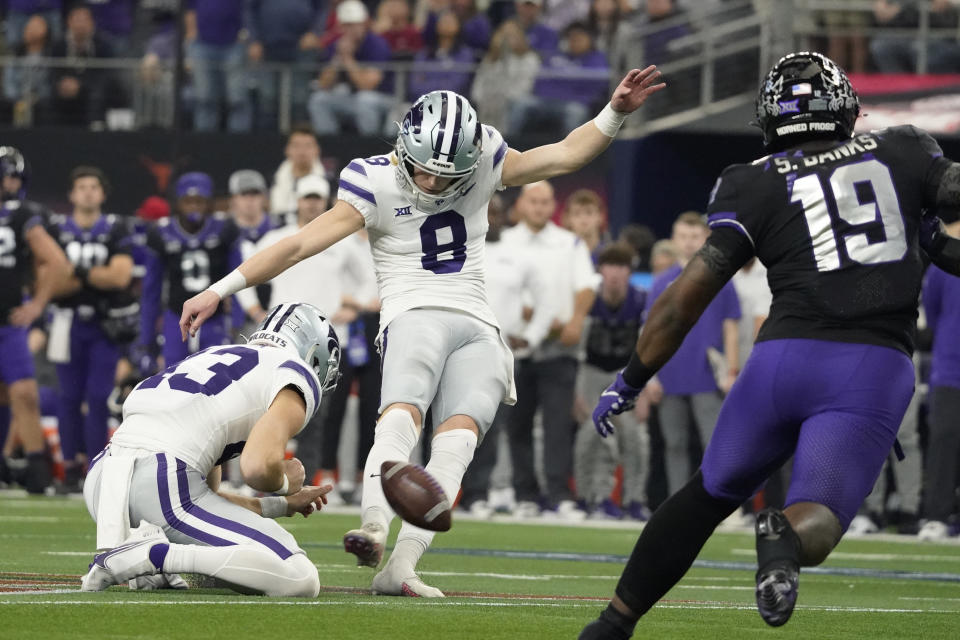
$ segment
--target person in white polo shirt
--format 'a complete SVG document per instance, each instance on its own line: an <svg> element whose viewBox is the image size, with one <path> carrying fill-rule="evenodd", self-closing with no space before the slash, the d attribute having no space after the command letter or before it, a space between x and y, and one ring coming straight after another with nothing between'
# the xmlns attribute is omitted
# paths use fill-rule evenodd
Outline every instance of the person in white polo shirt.
<svg viewBox="0 0 960 640"><path fill-rule="evenodd" d="M551 221L556 205L552 186L546 180L524 186L515 206L522 222L503 232L503 245L534 259L546 283L553 321L550 334L528 357L518 359L516 380L518 402L512 413L509 431L518 516L530 516L538 513L537 502L541 502L544 515L554 514L564 519L579 520L587 515L576 506L569 488L569 479L573 471L573 435L575 427L572 413L578 364L582 352L581 341L587 315L593 303L599 278L594 269L587 246L573 233L560 227ZM538 408L542 414L544 432L543 465L546 484L541 495L534 471L532 435L534 418Z"/></svg>

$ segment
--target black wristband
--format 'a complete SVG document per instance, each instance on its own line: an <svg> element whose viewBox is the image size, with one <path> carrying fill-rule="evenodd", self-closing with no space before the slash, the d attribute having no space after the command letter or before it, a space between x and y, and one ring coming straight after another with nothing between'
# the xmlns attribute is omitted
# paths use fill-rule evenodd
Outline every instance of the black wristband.
<svg viewBox="0 0 960 640"><path fill-rule="evenodd" d="M76 266L74 269L74 276L78 279L84 284L88 284L89 270L88 268L80 266Z"/></svg>
<svg viewBox="0 0 960 640"><path fill-rule="evenodd" d="M639 389L643 387L655 374L656 370L645 365L641 362L635 350L622 373L623 380L632 387Z"/></svg>

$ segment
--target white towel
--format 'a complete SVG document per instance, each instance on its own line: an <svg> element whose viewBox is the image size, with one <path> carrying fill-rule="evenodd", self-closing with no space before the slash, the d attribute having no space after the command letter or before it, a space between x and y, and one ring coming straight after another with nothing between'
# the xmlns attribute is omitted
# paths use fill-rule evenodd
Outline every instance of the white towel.
<svg viewBox="0 0 960 640"><path fill-rule="evenodd" d="M97 551L118 547L129 535L130 530L129 509L129 493L136 457L123 455L119 456L108 454L99 463L102 467L100 481L100 488L97 512Z"/></svg>
<svg viewBox="0 0 960 640"><path fill-rule="evenodd" d="M54 307L50 326L47 350L47 357L50 362L60 364L70 363L70 338L74 309Z"/></svg>

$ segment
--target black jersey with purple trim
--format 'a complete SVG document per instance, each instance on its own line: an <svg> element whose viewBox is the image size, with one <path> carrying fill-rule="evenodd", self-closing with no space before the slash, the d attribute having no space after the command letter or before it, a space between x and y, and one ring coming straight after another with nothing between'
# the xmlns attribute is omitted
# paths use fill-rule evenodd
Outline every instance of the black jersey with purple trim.
<svg viewBox="0 0 960 640"><path fill-rule="evenodd" d="M103 215L89 228L81 228L71 216L61 214L52 216L48 225L48 231L61 247L72 265L88 269L92 267L108 265L111 259L116 255L130 255L131 251L130 231L125 219L114 215ZM56 305L60 307L87 310L91 313L97 309L102 299L113 297L114 292L102 290L85 284L82 289L71 295L57 300Z"/></svg>
<svg viewBox="0 0 960 640"><path fill-rule="evenodd" d="M757 339L806 338L881 345L912 353L918 298L924 266L918 242L918 230L923 210L934 206L939 182L949 163L936 142L925 132L909 125L869 132L817 152L793 149L762 158L750 164L729 166L715 184L708 211L712 245L721 247L739 265L755 254L767 268L774 303Z"/></svg>
<svg viewBox="0 0 960 640"><path fill-rule="evenodd" d="M7 325L9 313L23 302L24 290L32 274L32 257L26 235L34 226L44 223L45 211L35 203L25 201L9 200L0 204L0 283L0 326Z"/></svg>
<svg viewBox="0 0 960 640"><path fill-rule="evenodd" d="M160 261L167 287L166 308L178 315L186 301L226 275L230 269L231 262L239 262L239 246L237 240L241 233L234 221L222 213L207 215L201 228L195 234L185 231L175 217L162 219L147 232L147 246Z"/></svg>

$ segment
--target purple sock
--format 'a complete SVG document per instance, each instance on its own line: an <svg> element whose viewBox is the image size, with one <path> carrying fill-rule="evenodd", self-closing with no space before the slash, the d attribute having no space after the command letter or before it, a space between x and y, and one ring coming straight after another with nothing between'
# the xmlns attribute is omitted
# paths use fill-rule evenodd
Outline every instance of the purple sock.
<svg viewBox="0 0 960 640"><path fill-rule="evenodd" d="M152 546L149 552L149 558L152 564L161 572L163 571L163 566L167 553L169 550L169 544L165 543L159 543Z"/></svg>

